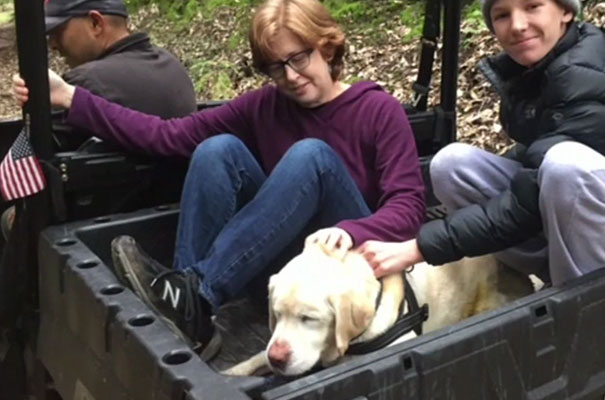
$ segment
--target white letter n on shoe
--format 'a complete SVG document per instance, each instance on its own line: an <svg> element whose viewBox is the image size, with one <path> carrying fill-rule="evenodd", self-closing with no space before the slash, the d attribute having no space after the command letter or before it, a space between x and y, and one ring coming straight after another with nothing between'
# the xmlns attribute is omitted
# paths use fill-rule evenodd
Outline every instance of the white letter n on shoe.
<svg viewBox="0 0 605 400"><path fill-rule="evenodd" d="M170 297L170 301L172 305L172 306L176 311L180 296L180 288L177 287L176 290L174 289L168 280L165 280L164 291L163 290L162 300L167 301L167 298Z"/></svg>

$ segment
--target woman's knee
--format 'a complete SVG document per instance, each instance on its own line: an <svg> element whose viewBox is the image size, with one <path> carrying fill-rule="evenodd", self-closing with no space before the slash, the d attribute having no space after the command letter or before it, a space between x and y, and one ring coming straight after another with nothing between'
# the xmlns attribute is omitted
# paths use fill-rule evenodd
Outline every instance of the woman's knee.
<svg viewBox="0 0 605 400"><path fill-rule="evenodd" d="M292 145L283 157L284 161L302 166L326 162L337 158L335 151L326 143L320 139L308 138L299 141Z"/></svg>
<svg viewBox="0 0 605 400"><path fill-rule="evenodd" d="M220 134L206 139L199 144L192 155L191 164L208 163L214 164L226 158L226 156L230 156L241 151L247 151L245 144L237 137L231 134Z"/></svg>

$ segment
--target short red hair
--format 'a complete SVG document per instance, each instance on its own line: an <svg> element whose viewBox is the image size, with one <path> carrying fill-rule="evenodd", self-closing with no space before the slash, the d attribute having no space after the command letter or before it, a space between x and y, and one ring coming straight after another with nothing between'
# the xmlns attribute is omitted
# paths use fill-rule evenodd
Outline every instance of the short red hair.
<svg viewBox="0 0 605 400"><path fill-rule="evenodd" d="M331 76L334 81L340 77L344 66L345 36L339 25L320 2L316 0L266 0L258 9L254 15L249 33L249 37L254 67L260 70L265 64L275 60L277 56L272 50L271 42L275 39L281 29L287 29L300 39L306 45L318 50L331 67Z"/></svg>

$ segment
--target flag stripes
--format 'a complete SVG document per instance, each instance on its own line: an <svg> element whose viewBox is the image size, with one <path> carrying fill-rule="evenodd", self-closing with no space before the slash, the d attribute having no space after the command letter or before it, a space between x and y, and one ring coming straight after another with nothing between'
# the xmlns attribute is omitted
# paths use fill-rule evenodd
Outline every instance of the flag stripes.
<svg viewBox="0 0 605 400"><path fill-rule="evenodd" d="M34 153L29 142L27 131L24 129L20 133L0 165L0 191L3 198L7 201L32 195L41 191L46 185L45 178L41 166Z"/></svg>

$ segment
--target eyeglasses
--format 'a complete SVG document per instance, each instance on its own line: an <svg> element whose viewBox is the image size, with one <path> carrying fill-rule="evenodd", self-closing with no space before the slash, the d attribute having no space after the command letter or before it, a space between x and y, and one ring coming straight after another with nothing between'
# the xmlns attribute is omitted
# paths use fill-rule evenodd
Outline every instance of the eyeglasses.
<svg viewBox="0 0 605 400"><path fill-rule="evenodd" d="M294 54L284 61L275 62L264 65L261 69L261 71L273 79L277 80L283 78L285 75L285 66L287 65L297 72L300 72L308 66L310 62L310 55L313 53L314 49L310 48Z"/></svg>

